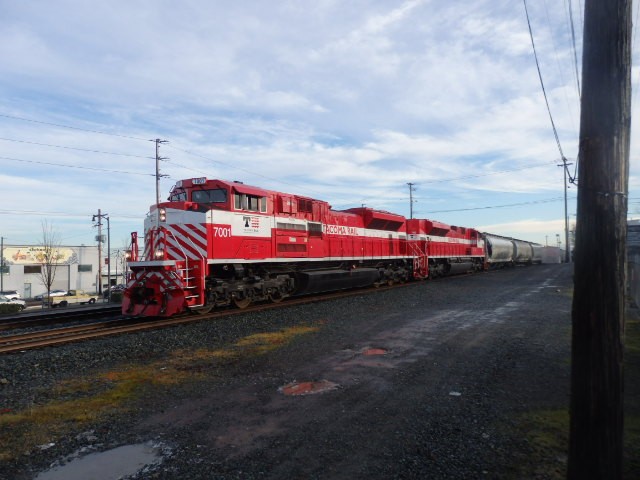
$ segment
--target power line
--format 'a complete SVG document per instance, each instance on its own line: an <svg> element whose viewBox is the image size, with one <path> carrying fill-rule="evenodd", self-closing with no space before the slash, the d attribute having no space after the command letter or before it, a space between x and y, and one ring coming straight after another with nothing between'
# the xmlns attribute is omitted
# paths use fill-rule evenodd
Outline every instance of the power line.
<svg viewBox="0 0 640 480"><path fill-rule="evenodd" d="M109 152L81 148L77 147L73 147L51 144L41 143L29 141L14 139L0 137L0 140L21 143L34 145L51 147L65 149L76 150L85 152L105 154L119 156L134 157L136 158L151 159L154 157L136 155L123 153Z"/></svg>
<svg viewBox="0 0 640 480"><path fill-rule="evenodd" d="M421 181L421 183L440 183L452 181L462 180L469 179L478 178L512 172L541 167L542 166L547 166L551 165L550 161L538 164L530 165L508 169L492 172L455 177L445 178L447 179L431 180Z"/></svg>
<svg viewBox="0 0 640 480"><path fill-rule="evenodd" d="M421 184L433 184L478 178L524 170L528 169L537 168L544 166L550 166L549 162L542 163L509 169L502 170L494 172L489 172L481 174L468 175L436 180L428 180L420 181ZM389 198L394 198L390 195L378 195L374 197L366 197L361 199L361 202L367 202L372 199ZM419 199L425 200L425 198L419 197L415 197ZM555 162L551 163L555 165Z"/></svg>
<svg viewBox="0 0 640 480"><path fill-rule="evenodd" d="M533 50L536 65L540 82L546 105L553 131L560 154L563 159L565 158L562 149L560 141L556 127L551 112L546 91L543 80L535 46L534 38L533 34L530 20L527 7L526 0L523 0L526 16L528 26Z"/></svg>
<svg viewBox="0 0 640 480"><path fill-rule="evenodd" d="M236 165L212 159L200 154L179 148L172 144L168 144L167 146L181 152L204 159L205 160L244 172L250 175L272 181L273 182L298 188L301 185L283 181L282 179L271 177L257 173L257 172L239 167ZM176 164L181 167L201 173L203 172L193 169ZM308 190L310 193L321 196L321 193Z"/></svg>
<svg viewBox="0 0 640 480"><path fill-rule="evenodd" d="M553 29L548 7L547 1L544 0L544 4L547 22L547 26L549 31L549 36L551 43L553 47L556 66L562 83L564 86L565 82L563 71L561 67L560 62L558 51L554 37ZM570 114L569 117L574 131L576 131L574 120L574 112L569 101L567 89L562 89L564 99L567 105L567 108ZM579 100L578 101L578 109L579 107Z"/></svg>
<svg viewBox="0 0 640 480"><path fill-rule="evenodd" d="M577 87L579 99L581 96L581 91L579 74L578 65L577 53L575 32L573 14L572 4L572 0L568 0L569 13L571 30L572 43L574 58L575 73L576 77Z"/></svg>
<svg viewBox="0 0 640 480"><path fill-rule="evenodd" d="M483 210L488 209L513 207L527 205L537 204L550 203L558 201L563 200L564 197L557 197L549 199L517 203L511 204L488 206L478 207L459 209L439 210L426 212L427 213L446 213L468 211Z"/></svg>
<svg viewBox="0 0 640 480"><path fill-rule="evenodd" d="M0 114L0 117L16 120L53 126L92 133L117 137L137 140L144 141L150 141L150 140L137 137L119 134L110 133L102 131L96 130L87 129L60 124L30 119L4 114Z"/></svg>
<svg viewBox="0 0 640 480"><path fill-rule="evenodd" d="M0 209L0 215L33 215L44 216L71 217L84 218L92 215L90 214L84 214L64 212L48 212L40 210L36 211L32 210L6 210ZM144 214L139 215L123 214L111 214L111 218L125 218L139 220L140 218L144 218Z"/></svg>
<svg viewBox="0 0 640 480"><path fill-rule="evenodd" d="M61 164L50 162L45 162L32 160L20 159L8 157L0 156L0 159L12 161L45 165L58 167L62 167L80 169L86 170L99 171L111 173L118 173L131 175L152 176L156 176L153 174L141 173L124 171L118 170L107 169L95 167L79 166L75 165Z"/></svg>

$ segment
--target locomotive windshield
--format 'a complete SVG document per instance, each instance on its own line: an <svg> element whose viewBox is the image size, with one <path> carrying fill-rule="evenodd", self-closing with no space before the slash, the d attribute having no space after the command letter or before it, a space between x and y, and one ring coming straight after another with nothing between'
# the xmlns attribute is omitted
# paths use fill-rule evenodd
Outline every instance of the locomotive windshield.
<svg viewBox="0 0 640 480"><path fill-rule="evenodd" d="M198 203L227 203L227 191L224 189L203 189L201 190L192 190L192 201Z"/></svg>
<svg viewBox="0 0 640 480"><path fill-rule="evenodd" d="M169 197L168 200L172 202L186 201L187 200L187 196L186 192L182 189L178 189L174 188L171 192Z"/></svg>

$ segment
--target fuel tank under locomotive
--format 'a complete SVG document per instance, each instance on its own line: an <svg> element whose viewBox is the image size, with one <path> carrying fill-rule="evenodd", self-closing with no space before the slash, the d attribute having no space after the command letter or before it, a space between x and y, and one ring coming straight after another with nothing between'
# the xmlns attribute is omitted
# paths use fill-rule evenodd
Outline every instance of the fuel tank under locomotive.
<svg viewBox="0 0 640 480"><path fill-rule="evenodd" d="M297 282L295 294L309 294L364 287L372 285L380 280L381 276L380 271L376 268L359 268L355 269L334 269L311 271L302 271L297 273Z"/></svg>

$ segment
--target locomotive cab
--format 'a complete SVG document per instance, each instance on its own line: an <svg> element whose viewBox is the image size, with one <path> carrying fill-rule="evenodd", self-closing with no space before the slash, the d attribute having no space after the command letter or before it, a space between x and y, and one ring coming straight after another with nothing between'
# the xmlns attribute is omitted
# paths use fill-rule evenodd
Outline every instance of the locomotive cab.
<svg viewBox="0 0 640 480"><path fill-rule="evenodd" d="M168 199L168 204L162 204L158 206L161 208L173 208L205 212L213 208L217 209L230 210L230 186L211 181L204 178L197 178L188 180L180 180L175 184L170 192Z"/></svg>

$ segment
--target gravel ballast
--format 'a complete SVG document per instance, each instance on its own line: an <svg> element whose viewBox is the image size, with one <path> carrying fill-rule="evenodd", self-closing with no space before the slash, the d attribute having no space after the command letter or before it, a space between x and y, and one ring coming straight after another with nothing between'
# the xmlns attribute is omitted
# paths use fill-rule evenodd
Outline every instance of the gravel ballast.
<svg viewBox="0 0 640 480"><path fill-rule="evenodd" d="M452 478L562 478L566 465L566 439L557 431L566 427L569 397L571 266L543 265L423 282L384 291L258 313L0 357L1 430L5 439L0 446L0 478L29 479L51 467L91 453L129 445L153 445L160 459L128 478L142 479L323 478L335 479ZM548 441L536 443L534 436L549 435ZM551 418L560 418L557 425L548 423Z"/></svg>

